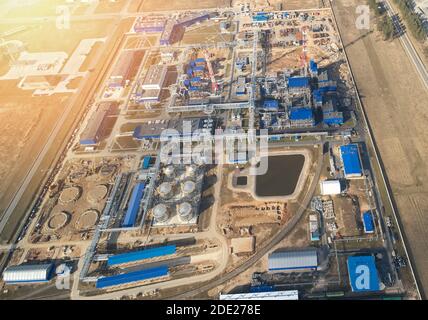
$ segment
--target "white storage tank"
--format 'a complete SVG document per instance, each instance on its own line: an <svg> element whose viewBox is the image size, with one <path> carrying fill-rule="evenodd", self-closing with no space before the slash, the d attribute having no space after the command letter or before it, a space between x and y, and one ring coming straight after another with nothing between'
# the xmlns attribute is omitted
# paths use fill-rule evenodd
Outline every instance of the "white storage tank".
<svg viewBox="0 0 428 320"><path fill-rule="evenodd" d="M161 197L165 198L170 196L172 192L172 187L171 183L167 182L164 182L159 186L158 191Z"/></svg>
<svg viewBox="0 0 428 320"><path fill-rule="evenodd" d="M190 221L193 217L193 209L190 203L186 202L184 202L179 205L178 206L177 210L179 218L181 221L186 222Z"/></svg>
<svg viewBox="0 0 428 320"><path fill-rule="evenodd" d="M187 181L182 184L182 191L184 195L188 195L194 192L196 187L195 184L195 182L191 181Z"/></svg>
<svg viewBox="0 0 428 320"><path fill-rule="evenodd" d="M154 218L156 222L161 223L166 222L169 218L169 211L168 207L164 204L158 204L153 208L153 212Z"/></svg>

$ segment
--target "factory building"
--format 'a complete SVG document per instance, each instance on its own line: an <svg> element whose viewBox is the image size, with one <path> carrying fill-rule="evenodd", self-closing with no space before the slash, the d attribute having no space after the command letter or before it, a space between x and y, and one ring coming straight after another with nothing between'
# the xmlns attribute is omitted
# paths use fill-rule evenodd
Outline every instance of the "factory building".
<svg viewBox="0 0 428 320"><path fill-rule="evenodd" d="M156 33L163 32L165 28L166 20L163 16L155 16L151 17L138 17L134 25L134 31L137 33Z"/></svg>
<svg viewBox="0 0 428 320"><path fill-rule="evenodd" d="M172 255L176 253L176 245L169 245L160 247L141 250L121 254L113 255L108 257L107 266L114 266L123 264L127 264L153 258L166 256L168 255Z"/></svg>
<svg viewBox="0 0 428 320"><path fill-rule="evenodd" d="M233 294L220 294L219 300L298 300L298 290L288 290L286 291L279 291L257 292L247 293Z"/></svg>
<svg viewBox="0 0 428 320"><path fill-rule="evenodd" d="M259 12L254 15L253 15L252 19L253 23L261 23L268 22L269 20L269 15L267 13L261 12Z"/></svg>
<svg viewBox="0 0 428 320"><path fill-rule="evenodd" d="M126 228L127 227L133 227L137 218L138 213L140 208L140 204L143 196L144 194L145 187L145 183L140 182L134 187L130 200L128 204L128 208L126 212L124 220L122 224L122 227Z"/></svg>
<svg viewBox="0 0 428 320"><path fill-rule="evenodd" d="M307 91L310 87L310 81L309 77L290 77L288 80L288 88L290 93L301 93Z"/></svg>
<svg viewBox="0 0 428 320"><path fill-rule="evenodd" d="M90 118L86 127L82 133L80 137L80 145L87 146L93 146L98 144L105 134L107 121L107 117L113 113L116 105L113 103L108 102L104 102L99 104L96 110Z"/></svg>
<svg viewBox="0 0 428 320"><path fill-rule="evenodd" d="M268 269L270 272L281 271L300 271L300 272L317 270L318 264L318 259L317 252L316 248L308 248L300 250L278 251L269 254L268 261Z"/></svg>
<svg viewBox="0 0 428 320"><path fill-rule="evenodd" d="M358 145L356 144L347 144L349 145L344 145L340 147L340 153L342 161L345 178L352 178L361 177L363 173L361 163Z"/></svg>
<svg viewBox="0 0 428 320"><path fill-rule="evenodd" d="M53 262L46 264L29 264L13 266L6 268L3 274L3 281L7 284L28 284L41 283L48 282L53 274L54 268Z"/></svg>
<svg viewBox="0 0 428 320"><path fill-rule="evenodd" d="M119 286L127 285L158 278L165 277L169 275L169 271L167 266L163 265L163 266L156 267L142 270L133 272L125 273L117 275L99 278L96 283L96 289L102 289Z"/></svg>
<svg viewBox="0 0 428 320"><path fill-rule="evenodd" d="M362 218L364 228L364 232L367 234L371 234L374 233L375 229L374 227L373 216L371 211L367 211L363 213Z"/></svg>
<svg viewBox="0 0 428 320"><path fill-rule="evenodd" d="M323 121L326 125L331 126L339 126L343 124L344 123L344 119L343 112L336 111L334 112L323 112Z"/></svg>
<svg viewBox="0 0 428 320"><path fill-rule="evenodd" d="M308 107L293 107L291 108L290 109L290 113L289 118L291 127L311 127L315 125L315 121L313 113L312 108Z"/></svg>
<svg viewBox="0 0 428 320"><path fill-rule="evenodd" d="M163 87L167 73L167 67L163 65L153 65L151 66L150 66L145 77L144 81L141 86L143 90L159 90Z"/></svg>
<svg viewBox="0 0 428 320"><path fill-rule="evenodd" d="M174 41L173 42L175 32L176 32L177 27L176 26L176 21L172 20L171 20L166 23L166 24L163 32L160 39L160 45L168 46L172 44Z"/></svg>
<svg viewBox="0 0 428 320"><path fill-rule="evenodd" d="M371 256L352 256L348 257L347 263L350 285L353 292L371 292L380 290L379 280L374 257L370 255Z"/></svg>
<svg viewBox="0 0 428 320"><path fill-rule="evenodd" d="M262 109L265 111L274 112L278 112L279 108L279 104L278 100L265 100L263 104Z"/></svg>
<svg viewBox="0 0 428 320"><path fill-rule="evenodd" d="M109 87L112 88L122 88L126 86L128 81L133 77L138 69L139 65L140 65L145 53L142 49L137 51L124 51L120 56L112 71L110 76Z"/></svg>
<svg viewBox="0 0 428 320"><path fill-rule="evenodd" d="M325 180L320 182L321 194L324 195L336 195L341 194L342 190L340 181L338 180Z"/></svg>
<svg viewBox="0 0 428 320"><path fill-rule="evenodd" d="M310 61L309 68L311 75L311 76L316 77L318 74L318 65L315 61L311 59Z"/></svg>

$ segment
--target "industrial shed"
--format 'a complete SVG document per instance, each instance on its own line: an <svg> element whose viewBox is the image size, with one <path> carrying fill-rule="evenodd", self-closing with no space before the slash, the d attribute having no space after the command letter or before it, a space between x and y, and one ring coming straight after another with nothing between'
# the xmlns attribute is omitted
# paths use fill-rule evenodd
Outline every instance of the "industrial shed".
<svg viewBox="0 0 428 320"><path fill-rule="evenodd" d="M140 64L144 56L145 52L144 50L139 50L137 51L124 51L120 56L111 73L109 87L121 87L125 86L127 80L131 80L131 79L137 71Z"/></svg>
<svg viewBox="0 0 428 320"><path fill-rule="evenodd" d="M318 264L318 259L317 252L316 248L307 248L305 249L297 250L281 251L277 251L270 254L268 258L268 269L270 272L281 271L304 271L317 270Z"/></svg>
<svg viewBox="0 0 428 320"><path fill-rule="evenodd" d="M347 144L349 145L344 145L340 147L340 151L341 157L343 163L343 167L345 178L353 178L362 176L362 169L359 151L357 144Z"/></svg>
<svg viewBox="0 0 428 320"><path fill-rule="evenodd" d="M107 262L108 266L113 266L117 265L130 263L146 259L149 259L162 256L171 255L176 253L176 245L169 245L160 247L141 250L120 254L114 255L109 257Z"/></svg>
<svg viewBox="0 0 428 320"><path fill-rule="evenodd" d="M337 195L341 193L342 191L341 185L339 180L326 180L320 182L321 194L324 195Z"/></svg>
<svg viewBox="0 0 428 320"><path fill-rule="evenodd" d="M133 283L166 276L169 275L168 266L162 266L138 271L126 273L118 275L111 276L99 278L96 283L96 288L100 289Z"/></svg>
<svg viewBox="0 0 428 320"><path fill-rule="evenodd" d="M291 88L305 88L309 87L309 78L307 77L292 77L288 79L288 87Z"/></svg>
<svg viewBox="0 0 428 320"><path fill-rule="evenodd" d="M134 188L129 202L128 204L128 208L123 222L122 227L133 227L135 223L140 207L140 203L142 199L144 192L145 187L145 183L138 183Z"/></svg>
<svg viewBox="0 0 428 320"><path fill-rule="evenodd" d="M48 282L52 275L54 265L51 263L46 264L32 264L13 266L6 268L3 274L3 281L8 284L20 284L29 283L27 284L35 283L39 283Z"/></svg>

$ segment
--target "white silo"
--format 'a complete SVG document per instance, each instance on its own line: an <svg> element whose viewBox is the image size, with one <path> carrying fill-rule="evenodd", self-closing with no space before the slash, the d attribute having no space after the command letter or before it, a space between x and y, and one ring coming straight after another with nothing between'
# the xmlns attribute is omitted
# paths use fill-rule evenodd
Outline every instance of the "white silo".
<svg viewBox="0 0 428 320"><path fill-rule="evenodd" d="M195 191L195 182L191 181L187 181L183 183L181 187L184 195L189 195Z"/></svg>
<svg viewBox="0 0 428 320"><path fill-rule="evenodd" d="M161 197L166 198L170 196L172 192L172 187L171 183L168 182L164 182L159 186L158 191Z"/></svg>
<svg viewBox="0 0 428 320"><path fill-rule="evenodd" d="M193 217L193 210L191 204L187 202L184 202L179 205L178 206L177 210L179 218L181 221L186 222L190 221Z"/></svg>
<svg viewBox="0 0 428 320"><path fill-rule="evenodd" d="M163 223L167 221L169 218L169 212L168 207L164 204L157 204L153 209L153 213L155 221L159 223Z"/></svg>

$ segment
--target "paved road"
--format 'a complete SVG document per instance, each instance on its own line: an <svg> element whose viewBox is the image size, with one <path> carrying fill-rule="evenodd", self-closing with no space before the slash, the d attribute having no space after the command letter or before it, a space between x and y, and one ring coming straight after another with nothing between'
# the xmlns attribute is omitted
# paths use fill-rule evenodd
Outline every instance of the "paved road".
<svg viewBox="0 0 428 320"><path fill-rule="evenodd" d="M385 0L384 3L387 10L388 15L392 18L396 32L400 35L399 39L405 50L409 58L414 65L426 89L428 90L428 73L427 69L425 65L421 59L407 33L403 29L398 19L394 18L396 15L396 13L391 5L389 0Z"/></svg>

